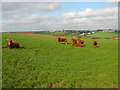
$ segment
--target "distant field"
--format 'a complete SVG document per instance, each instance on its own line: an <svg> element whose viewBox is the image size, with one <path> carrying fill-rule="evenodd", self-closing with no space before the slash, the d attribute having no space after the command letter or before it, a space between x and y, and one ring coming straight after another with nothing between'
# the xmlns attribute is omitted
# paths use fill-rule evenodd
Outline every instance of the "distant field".
<svg viewBox="0 0 120 90"><path fill-rule="evenodd" d="M95 48L92 45L92 43L93 39L91 39L83 37L82 39L84 39L85 43L85 47L73 47L69 44L70 45L64 45L66 44L57 42L57 37L50 36L46 35L24 35L20 33L3 33L2 38L2 46L6 46L6 39L9 38L13 39L15 41L20 43L20 45L26 47L23 49L16 49L10 50L6 48L2 48L2 72L3 70L2 77L3 77L2 84L3 88L13 88L11 87L20 88L117 88L118 86L118 40L108 39L95 39L99 41L98 42L99 47ZM116 34L110 33L97 33L93 35L90 36L103 37L116 37ZM67 37L69 42L72 37Z"/></svg>
<svg viewBox="0 0 120 90"><path fill-rule="evenodd" d="M88 36L99 37L103 38L107 38L118 37L118 32L97 32L96 34L86 35Z"/></svg>
<svg viewBox="0 0 120 90"><path fill-rule="evenodd" d="M35 34L48 35L57 36L57 35L61 36L65 35L63 36L68 35L72 35L70 33L66 32L58 32L60 31L56 32L58 31L54 32L49 32L45 31L47 32L23 32L19 34Z"/></svg>

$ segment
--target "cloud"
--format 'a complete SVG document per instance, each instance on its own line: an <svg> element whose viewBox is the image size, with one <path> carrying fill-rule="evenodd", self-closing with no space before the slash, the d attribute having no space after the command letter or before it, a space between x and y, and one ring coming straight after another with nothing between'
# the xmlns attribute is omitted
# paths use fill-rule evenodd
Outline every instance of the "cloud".
<svg viewBox="0 0 120 90"><path fill-rule="evenodd" d="M107 8L96 10L92 10L94 9L87 8L83 11L79 12L65 12L62 14L58 16L49 16L49 14L34 13L32 13L36 11L36 10L40 12L48 12L60 9L62 7L60 3L49 3L50 4L42 3L19 3L21 4L15 3L17 4L9 3L11 4L4 5L3 8L3 22L2 27L3 25L3 31L21 31L38 30L59 30L68 29L66 30L75 29L79 29L77 30L84 29L97 29L101 28L105 29L112 28L117 28L118 26L118 9L117 7L113 8ZM17 9L15 8L16 6L17 8ZM60 7L59 5L60 4ZM6 6L8 7L5 7ZM44 7L45 6L47 7Z"/></svg>
<svg viewBox="0 0 120 90"><path fill-rule="evenodd" d="M83 28L89 29L90 28L92 29L93 27L96 28L96 29L101 27L102 28L117 28L117 24L118 20L117 21L118 17L118 13L117 10L118 12L117 8L107 8L99 10L95 10L89 9L87 8L85 11L81 12L67 12L63 14L62 15L63 21L64 19L64 24L76 24L76 28L78 25L78 28L81 24L81 28L80 26L81 29L83 25L85 26Z"/></svg>
<svg viewBox="0 0 120 90"><path fill-rule="evenodd" d="M60 0L7 0L2 0L2 2L60 2ZM61 1L65 1L63 0L61 0Z"/></svg>
<svg viewBox="0 0 120 90"><path fill-rule="evenodd" d="M108 2L112 3L113 2L119 2L119 0L108 0Z"/></svg>
<svg viewBox="0 0 120 90"><path fill-rule="evenodd" d="M82 12L67 12L61 15L66 18L79 17L90 17L103 16L110 16L117 15L118 12L116 11L119 9L115 8L107 8L99 10L94 10L87 8L88 9L84 9L86 10Z"/></svg>
<svg viewBox="0 0 120 90"><path fill-rule="evenodd" d="M32 3L28 2L3 2L2 6L3 4L2 8L3 6L3 12L15 12L20 11L24 12L34 10L39 10L41 12L45 12L57 10L62 8L62 4L57 2L43 2L37 3L33 2L35 3L30 2Z"/></svg>
<svg viewBox="0 0 120 90"><path fill-rule="evenodd" d="M120 0L2 0L2 2L118 2Z"/></svg>
<svg viewBox="0 0 120 90"><path fill-rule="evenodd" d="M37 5L37 8L41 11L45 12L55 10L62 8L62 5L59 3L53 2L55 3L48 3L50 2L46 3L43 2L43 3Z"/></svg>
<svg viewBox="0 0 120 90"><path fill-rule="evenodd" d="M119 0L108 0L108 2L111 6L116 7L118 6L119 2Z"/></svg>

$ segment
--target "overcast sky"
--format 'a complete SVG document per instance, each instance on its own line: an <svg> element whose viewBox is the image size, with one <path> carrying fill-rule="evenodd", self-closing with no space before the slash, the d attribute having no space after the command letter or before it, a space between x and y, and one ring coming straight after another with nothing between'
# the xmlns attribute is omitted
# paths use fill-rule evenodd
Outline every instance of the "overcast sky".
<svg viewBox="0 0 120 90"><path fill-rule="evenodd" d="M52 30L75 30L92 29L117 29L118 27L118 8L117 3L105 2L33 2L3 2L2 5L2 31L25 31Z"/></svg>

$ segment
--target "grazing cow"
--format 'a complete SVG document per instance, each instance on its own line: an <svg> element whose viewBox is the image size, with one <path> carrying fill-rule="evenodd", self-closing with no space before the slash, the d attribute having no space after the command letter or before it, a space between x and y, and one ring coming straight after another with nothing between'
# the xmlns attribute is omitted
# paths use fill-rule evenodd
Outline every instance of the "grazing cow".
<svg viewBox="0 0 120 90"><path fill-rule="evenodd" d="M77 42L81 44L84 44L84 40L78 39L77 38Z"/></svg>
<svg viewBox="0 0 120 90"><path fill-rule="evenodd" d="M7 48L11 49L14 48L19 48L19 46L20 48L19 43L14 42L10 39L5 40L7 41Z"/></svg>
<svg viewBox="0 0 120 90"><path fill-rule="evenodd" d="M71 39L71 43L73 44L74 43L84 44L84 40L78 39Z"/></svg>
<svg viewBox="0 0 120 90"><path fill-rule="evenodd" d="M58 42L67 42L67 39L65 38L58 38Z"/></svg>
<svg viewBox="0 0 120 90"><path fill-rule="evenodd" d="M71 44L73 44L77 43L77 39L71 39Z"/></svg>
<svg viewBox="0 0 120 90"><path fill-rule="evenodd" d="M80 44L81 47L84 47L84 44Z"/></svg>
<svg viewBox="0 0 120 90"><path fill-rule="evenodd" d="M94 47L97 47L98 42L95 40L93 42Z"/></svg>
<svg viewBox="0 0 120 90"><path fill-rule="evenodd" d="M84 45L79 43L75 43L71 45L74 47L84 47Z"/></svg>
<svg viewBox="0 0 120 90"><path fill-rule="evenodd" d="M67 41L67 38L58 38L58 42L67 42L65 44L68 45L69 43Z"/></svg>
<svg viewBox="0 0 120 90"><path fill-rule="evenodd" d="M77 47L84 47L83 42L83 40L77 39L71 39L71 42L72 46ZM82 44L81 42L82 40Z"/></svg>

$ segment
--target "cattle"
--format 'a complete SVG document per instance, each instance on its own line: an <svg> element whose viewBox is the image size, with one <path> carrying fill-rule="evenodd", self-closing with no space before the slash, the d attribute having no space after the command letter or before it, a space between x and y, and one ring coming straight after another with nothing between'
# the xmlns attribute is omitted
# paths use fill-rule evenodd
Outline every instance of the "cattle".
<svg viewBox="0 0 120 90"><path fill-rule="evenodd" d="M69 43L67 41L67 38L58 38L58 42L67 42L65 44L68 45Z"/></svg>
<svg viewBox="0 0 120 90"><path fill-rule="evenodd" d="M84 40L78 39L71 39L71 43L73 44L74 43L84 44Z"/></svg>
<svg viewBox="0 0 120 90"><path fill-rule="evenodd" d="M77 43L77 39L71 39L71 44L73 44Z"/></svg>
<svg viewBox="0 0 120 90"><path fill-rule="evenodd" d="M71 39L71 42L72 46L77 47L84 47L83 42L84 44L84 40L78 39Z"/></svg>
<svg viewBox="0 0 120 90"><path fill-rule="evenodd" d="M19 43L14 42L10 39L5 40L7 41L7 48L11 49L15 48L19 48L19 46L20 48Z"/></svg>
<svg viewBox="0 0 120 90"><path fill-rule="evenodd" d="M78 39L77 38L77 42L81 44L84 44L84 40Z"/></svg>
<svg viewBox="0 0 120 90"><path fill-rule="evenodd" d="M58 38L58 42L67 42L67 39L65 38Z"/></svg>
<svg viewBox="0 0 120 90"><path fill-rule="evenodd" d="M82 47L86 46L84 44L80 44L81 48Z"/></svg>
<svg viewBox="0 0 120 90"><path fill-rule="evenodd" d="M95 40L93 42L93 46L96 47L97 47L98 42Z"/></svg>
<svg viewBox="0 0 120 90"><path fill-rule="evenodd" d="M75 43L71 45L74 47L84 47L84 45L79 43Z"/></svg>

